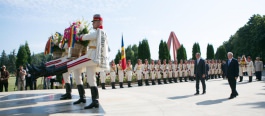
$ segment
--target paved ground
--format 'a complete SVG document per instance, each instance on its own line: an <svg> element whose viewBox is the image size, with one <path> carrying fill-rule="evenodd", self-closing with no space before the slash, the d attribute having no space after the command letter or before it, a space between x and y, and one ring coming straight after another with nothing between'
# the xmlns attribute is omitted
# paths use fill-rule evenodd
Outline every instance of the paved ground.
<svg viewBox="0 0 265 116"><path fill-rule="evenodd" d="M231 100L226 99L230 96L230 89L227 80L217 79L207 81L207 91L206 95L202 95L194 96L195 90L195 83L193 82L180 83L161 85L137 87L135 84L133 88L127 88L113 90L108 87L107 90L103 90L99 89L100 97L100 108L98 109L84 110L83 107L89 104L91 100L90 90L86 88L87 104L73 105L71 104L78 99L78 93L76 89L73 90L73 99L62 101L58 100L60 96L66 91L62 89L54 90L46 90L26 91L16 92L0 93L0 116L36 116L40 115L47 116L61 116L96 115L125 116L136 116L140 115L147 116L174 116L178 115L187 116L193 115L200 116L218 115L219 116L227 115L232 116L265 116L265 77L263 81L248 83L247 81L247 77L244 77L244 82L238 84L237 89L240 95L236 98Z"/></svg>

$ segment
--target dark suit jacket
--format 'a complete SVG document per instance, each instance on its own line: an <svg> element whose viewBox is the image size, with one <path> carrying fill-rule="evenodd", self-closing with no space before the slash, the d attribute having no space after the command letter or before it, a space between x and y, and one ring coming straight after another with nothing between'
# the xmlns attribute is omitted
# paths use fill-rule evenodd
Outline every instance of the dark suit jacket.
<svg viewBox="0 0 265 116"><path fill-rule="evenodd" d="M195 67L194 70L194 74L197 76L202 77L203 73L204 75L206 71L205 65L206 67L205 60L201 59L200 59L198 64L197 65L197 60L195 60L195 65L194 63Z"/></svg>
<svg viewBox="0 0 265 116"><path fill-rule="evenodd" d="M238 61L235 59L233 57L231 61L229 65L228 63L228 59L226 62L227 65L225 66L227 66L226 75L228 78L231 77L238 77L239 73L239 68Z"/></svg>

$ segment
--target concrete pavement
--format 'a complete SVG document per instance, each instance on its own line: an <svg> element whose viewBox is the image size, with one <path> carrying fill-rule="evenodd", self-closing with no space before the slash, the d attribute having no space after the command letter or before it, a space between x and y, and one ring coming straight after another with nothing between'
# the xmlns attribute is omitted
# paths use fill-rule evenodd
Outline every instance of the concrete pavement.
<svg viewBox="0 0 265 116"><path fill-rule="evenodd" d="M207 90L205 95L194 96L195 90L195 82L188 82L150 86L137 87L137 85L133 85L133 88L126 88L121 89L117 86L115 90L113 90L108 86L106 91L99 88L100 102L100 108L88 110L84 110L83 107L89 104L91 101L90 89L86 89L87 100L86 104L75 105L71 104L79 98L77 89L72 89L73 99L63 101L59 100L60 95L64 94L65 89L47 90L24 91L14 92L0 93L0 116L18 116L16 115L35 116L39 115L48 116L68 116L91 115L123 116L174 116L178 115L187 116L191 115L202 116L220 116L224 115L235 116L265 116L265 80L263 76L263 81L248 83L248 77L244 77L244 81L240 83L237 83L237 88L239 96L231 100L226 99L229 97L231 91L228 84L227 80L219 79L210 80L206 82Z"/></svg>

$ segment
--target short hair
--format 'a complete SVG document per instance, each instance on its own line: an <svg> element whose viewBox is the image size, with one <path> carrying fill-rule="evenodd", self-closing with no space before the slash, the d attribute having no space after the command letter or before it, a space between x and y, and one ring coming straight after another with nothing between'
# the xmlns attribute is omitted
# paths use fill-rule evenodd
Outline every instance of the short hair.
<svg viewBox="0 0 265 116"><path fill-rule="evenodd" d="M198 52L195 54L200 56L201 54Z"/></svg>
<svg viewBox="0 0 265 116"><path fill-rule="evenodd" d="M227 55L232 55L233 57L233 53L232 52L228 52Z"/></svg>

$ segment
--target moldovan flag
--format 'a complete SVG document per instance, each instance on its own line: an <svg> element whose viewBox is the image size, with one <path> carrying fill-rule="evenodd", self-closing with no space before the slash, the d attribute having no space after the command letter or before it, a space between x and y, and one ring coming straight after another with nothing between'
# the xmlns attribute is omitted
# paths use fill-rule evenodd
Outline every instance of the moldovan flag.
<svg viewBox="0 0 265 116"><path fill-rule="evenodd" d="M123 70L126 69L126 58L124 44L123 40L123 36L122 34L122 38L121 49L121 56L122 64L122 68Z"/></svg>

